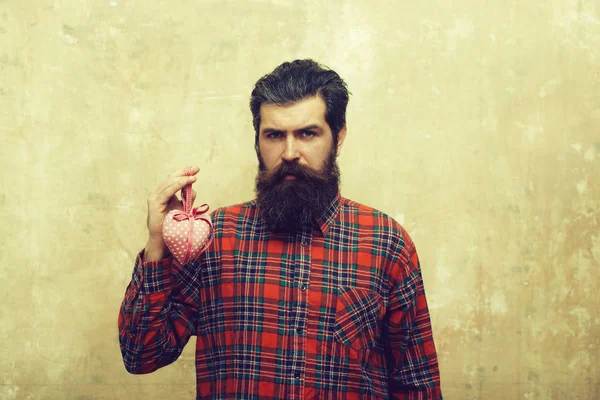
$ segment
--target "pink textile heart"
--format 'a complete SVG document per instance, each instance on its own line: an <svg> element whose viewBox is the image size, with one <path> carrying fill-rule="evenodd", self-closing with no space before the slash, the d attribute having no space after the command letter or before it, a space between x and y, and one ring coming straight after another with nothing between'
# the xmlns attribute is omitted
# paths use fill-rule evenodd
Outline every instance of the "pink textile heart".
<svg viewBox="0 0 600 400"><path fill-rule="evenodd" d="M180 265L184 265L191 261L194 261L211 244L213 237L213 228L210 216L207 212L209 208L207 204L191 209L192 202L191 198L192 196L191 183L182 189L183 210L173 210L168 213L163 222L163 228L162 232L164 241L174 258Z"/></svg>

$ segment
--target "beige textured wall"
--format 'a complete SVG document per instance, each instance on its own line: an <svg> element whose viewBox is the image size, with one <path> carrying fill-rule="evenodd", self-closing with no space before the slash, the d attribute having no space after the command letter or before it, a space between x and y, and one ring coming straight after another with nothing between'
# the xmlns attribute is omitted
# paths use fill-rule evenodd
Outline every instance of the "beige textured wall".
<svg viewBox="0 0 600 400"><path fill-rule="evenodd" d="M420 253L439 355L443 388L447 399L600 399L600 295L600 4L597 0L495 1L470 0L406 2L380 1L334 1L0 0L0 167L3 173L0 194L0 294L0 399L191 399L194 395L193 342L175 364L148 376L130 376L122 366L117 337L117 312L136 254L145 242L146 195L174 169L193 162L202 166L197 191L214 207L251 199L256 165L248 97L254 81L284 60L310 56L334 68L346 79L353 94L348 111L349 134L341 161L344 196L376 207L397 218L412 234Z"/></svg>

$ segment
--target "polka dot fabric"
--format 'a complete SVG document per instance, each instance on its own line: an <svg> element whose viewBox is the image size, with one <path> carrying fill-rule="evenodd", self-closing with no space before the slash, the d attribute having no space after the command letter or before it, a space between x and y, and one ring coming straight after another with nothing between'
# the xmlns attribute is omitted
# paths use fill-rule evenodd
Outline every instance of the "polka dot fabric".
<svg viewBox="0 0 600 400"><path fill-rule="evenodd" d="M163 224L163 238L169 250L176 260L182 265L196 259L201 253L210 243L212 239L212 223L208 214L201 214L198 219L183 219L179 221L174 218L180 210L175 210L168 213Z"/></svg>
<svg viewBox="0 0 600 400"><path fill-rule="evenodd" d="M187 185L182 191L182 197L184 200L184 210L173 210L168 213L163 222L163 238L174 259L182 265L184 265L194 260L209 246L212 241L213 236L212 232L213 228L210 216L207 212L209 207L205 204L200 207L191 209L191 185Z"/></svg>

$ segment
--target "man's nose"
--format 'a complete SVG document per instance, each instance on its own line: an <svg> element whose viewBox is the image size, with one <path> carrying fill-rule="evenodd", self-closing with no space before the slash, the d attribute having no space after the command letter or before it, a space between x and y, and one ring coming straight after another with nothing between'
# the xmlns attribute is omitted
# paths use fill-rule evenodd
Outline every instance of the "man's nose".
<svg viewBox="0 0 600 400"><path fill-rule="evenodd" d="M298 144L294 135L289 135L286 139L284 152L282 158L287 161L292 161L297 160L300 156L299 150L298 148Z"/></svg>

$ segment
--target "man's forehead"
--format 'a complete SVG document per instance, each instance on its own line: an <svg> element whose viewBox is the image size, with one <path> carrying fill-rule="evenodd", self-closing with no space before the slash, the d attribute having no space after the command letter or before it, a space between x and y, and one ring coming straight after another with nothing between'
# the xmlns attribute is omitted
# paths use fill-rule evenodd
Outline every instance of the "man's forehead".
<svg viewBox="0 0 600 400"><path fill-rule="evenodd" d="M323 100L320 96L315 96L293 103L284 105L272 104L262 104L260 109L261 123L261 130L268 129L287 130L291 130L310 125L316 125L325 128L327 124L325 120L326 106Z"/></svg>

